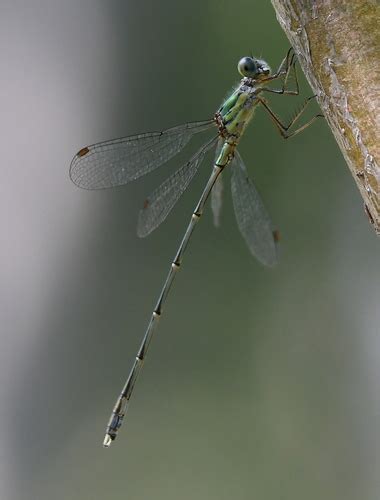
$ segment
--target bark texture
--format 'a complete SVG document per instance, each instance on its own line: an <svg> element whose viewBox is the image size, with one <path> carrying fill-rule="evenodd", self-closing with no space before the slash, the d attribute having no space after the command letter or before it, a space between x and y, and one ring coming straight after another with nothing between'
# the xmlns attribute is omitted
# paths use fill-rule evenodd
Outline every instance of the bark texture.
<svg viewBox="0 0 380 500"><path fill-rule="evenodd" d="M367 215L376 232L380 235L380 42L380 0L271 0L278 19L298 57L299 62L318 100L327 121L330 126L363 198Z"/></svg>

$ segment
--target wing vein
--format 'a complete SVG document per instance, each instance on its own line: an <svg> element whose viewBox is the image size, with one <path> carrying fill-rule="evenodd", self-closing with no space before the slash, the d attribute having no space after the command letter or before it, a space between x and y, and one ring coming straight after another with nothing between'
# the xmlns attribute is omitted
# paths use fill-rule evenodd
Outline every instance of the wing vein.
<svg viewBox="0 0 380 500"><path fill-rule="evenodd" d="M204 121L188 123L171 128L161 132L145 133L98 143L81 149L73 159L70 168L70 178L78 186L87 189L97 189L108 188L125 184L138 178L152 171L165 163L174 156L189 142L193 135L208 130L215 125L213 119Z"/></svg>
<svg viewBox="0 0 380 500"><path fill-rule="evenodd" d="M236 152L232 165L231 189L234 208L236 218L239 229L251 252L261 263L268 266L272 266L276 264L277 260L277 255L276 240L273 225L269 215L253 182L248 176L245 166L238 152Z"/></svg>

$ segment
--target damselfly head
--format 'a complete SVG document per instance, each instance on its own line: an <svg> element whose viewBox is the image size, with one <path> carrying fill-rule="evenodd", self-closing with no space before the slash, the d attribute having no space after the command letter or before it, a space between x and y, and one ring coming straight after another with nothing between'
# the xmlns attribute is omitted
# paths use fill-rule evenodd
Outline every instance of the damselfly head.
<svg viewBox="0 0 380 500"><path fill-rule="evenodd" d="M241 59L238 64L238 70L240 74L244 77L252 78L259 81L266 78L270 74L271 70L268 64L263 60L257 59L253 57L246 56Z"/></svg>

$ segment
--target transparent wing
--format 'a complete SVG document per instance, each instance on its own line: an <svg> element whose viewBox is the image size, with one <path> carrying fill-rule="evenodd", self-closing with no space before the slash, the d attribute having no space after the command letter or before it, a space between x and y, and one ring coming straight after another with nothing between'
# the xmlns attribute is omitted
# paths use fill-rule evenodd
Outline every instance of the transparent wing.
<svg viewBox="0 0 380 500"><path fill-rule="evenodd" d="M199 168L207 151L215 144L217 138L215 137L200 148L192 157L192 158L169 177L145 200L144 205L139 214L137 234L141 237L145 237L163 222L186 189Z"/></svg>
<svg viewBox="0 0 380 500"><path fill-rule="evenodd" d="M248 176L245 166L238 152L235 152L235 157L231 165L232 169L231 187L233 203L238 227L252 254L263 264L269 266L275 265L277 261L277 250L276 246L277 238L277 233L274 228L269 215L266 210L259 194L253 182Z"/></svg>
<svg viewBox="0 0 380 500"><path fill-rule="evenodd" d="M189 141L194 134L210 129L215 124L213 120L188 123L159 132L146 133L98 143L81 149L72 160L70 168L70 178L77 186L87 189L97 189L113 187L125 184L150 172L166 162L180 151Z"/></svg>
<svg viewBox="0 0 380 500"><path fill-rule="evenodd" d="M222 175L219 175L212 189L211 194L211 209L212 207L214 226L219 227L220 225L220 218L222 206L223 194L223 186ZM219 155L221 149L223 145L223 140L224 139L220 138L217 145L215 155L215 160Z"/></svg>

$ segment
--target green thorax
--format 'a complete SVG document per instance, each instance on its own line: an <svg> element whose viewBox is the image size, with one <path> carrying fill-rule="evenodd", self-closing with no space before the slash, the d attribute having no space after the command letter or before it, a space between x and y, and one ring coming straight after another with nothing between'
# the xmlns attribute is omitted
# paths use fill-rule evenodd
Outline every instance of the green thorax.
<svg viewBox="0 0 380 500"><path fill-rule="evenodd" d="M257 89L251 84L247 84L248 79L244 78L239 86L223 103L218 111L215 115L215 120L219 130L219 134L223 141L223 145L216 160L216 165L220 167L226 166L232 159L234 155L234 151L246 127L253 116L255 107L260 102L256 96Z"/></svg>
<svg viewBox="0 0 380 500"><path fill-rule="evenodd" d="M254 108L259 102L256 96L255 88L249 85L246 85L244 79L241 85L225 100L216 114L215 118L219 128L220 135L229 143L236 145L240 139L246 127L252 118L254 113Z"/></svg>

